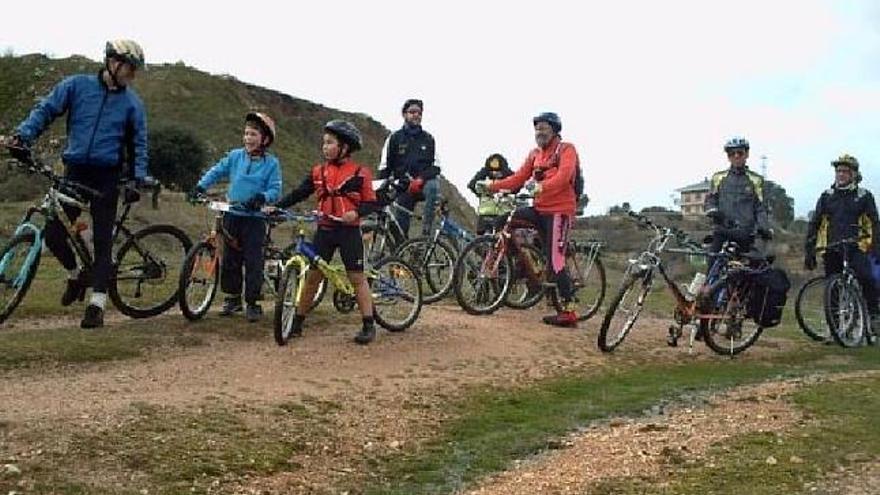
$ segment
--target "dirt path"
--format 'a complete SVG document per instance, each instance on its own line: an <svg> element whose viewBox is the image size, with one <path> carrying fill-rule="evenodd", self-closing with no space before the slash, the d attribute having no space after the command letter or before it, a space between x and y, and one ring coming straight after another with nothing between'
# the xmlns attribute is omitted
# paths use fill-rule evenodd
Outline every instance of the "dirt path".
<svg viewBox="0 0 880 495"><path fill-rule="evenodd" d="M453 306L427 306L416 327L401 334L381 333L375 344L359 348L350 339L358 323L356 317L325 316L307 324L306 336L281 349L271 340L268 323L253 330L266 333L265 338L246 341L218 338L204 346L155 352L141 359L40 372L6 372L0 379L0 422L9 425L58 425L62 434L66 425L89 428L116 421L136 402L194 409L209 399L229 404L268 405L308 397L340 404L328 419L343 442L318 446L296 460L304 469L235 483L235 493L328 493L337 482L357 475L357 462L364 452L395 450L424 439L445 416L443 402L465 387L484 385L514 386L573 370L597 371L608 366L717 359L706 347L669 349L664 342L665 321L645 318L615 355L602 355L595 346L596 322L591 320L576 330L555 329L538 323L542 309L525 312L503 311L490 318L471 317ZM621 423L585 433L583 438L572 438L564 451L570 471L535 462L490 481L473 493L567 493L565 488L613 474L650 473L660 456L695 454L717 438L691 438L690 431L702 431L701 425L746 416L753 418L749 428L773 430L784 428L799 419L782 402L770 399L786 391L790 384L773 384L740 392L762 398L755 402L736 401L734 396L719 398L718 404L732 404L735 409L723 407L675 411L662 423ZM746 363L793 344L769 336L739 359ZM595 458L618 459L624 456L629 462L597 463ZM637 439L622 450L620 437ZM177 318L155 321L179 327ZM595 456L596 448L610 455ZM217 325L230 325L214 317Z"/></svg>

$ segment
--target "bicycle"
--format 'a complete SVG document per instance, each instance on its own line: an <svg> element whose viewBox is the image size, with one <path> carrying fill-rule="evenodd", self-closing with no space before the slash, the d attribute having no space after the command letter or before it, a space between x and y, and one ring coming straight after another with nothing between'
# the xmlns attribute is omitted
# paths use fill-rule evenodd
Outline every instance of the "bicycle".
<svg viewBox="0 0 880 495"><path fill-rule="evenodd" d="M459 226L449 217L448 200L440 199L437 208L439 223L431 237L419 237L407 240L397 248L396 254L416 268L422 283L423 303L429 304L443 299L451 291L455 264L458 257L458 249L447 240L447 236L455 235L454 239L474 239L473 235Z"/></svg>
<svg viewBox="0 0 880 495"><path fill-rule="evenodd" d="M627 214L644 227L655 231L645 251L628 262L618 293L610 303L598 334L598 347L604 352L611 352L623 342L638 319L653 285L655 271L659 273L675 300L674 324L668 328L667 345L676 346L686 327L690 328L689 347L691 350L698 331L703 334L703 340L711 350L719 354L732 356L741 352L756 342L763 328L751 319L749 299L753 277L768 271L772 260L759 256L745 254L736 242L726 240L719 253L707 253L683 231L674 227L659 226L648 218L631 211ZM693 256L708 256L715 259L703 284L698 273L688 290L688 297L668 275L661 257L663 253L675 253ZM675 241L683 248L668 248L668 242Z"/></svg>
<svg viewBox="0 0 880 495"><path fill-rule="evenodd" d="M231 211L244 208L240 204L211 200L208 196L194 199L194 204L206 205L208 210L215 212L213 229L188 251L182 265L179 281L180 300L179 305L182 313L188 320L193 321L203 318L209 310L216 295L220 273L221 262L224 248L239 249L238 242L223 226L223 217ZM265 209L264 213L268 226L265 237L264 248L264 264L263 281L266 288L273 296L278 293L281 277L281 264L286 258L284 251L276 246L272 240L272 232L277 226L286 221L286 217L274 214L272 209ZM319 304L324 292L320 290L316 295L314 305Z"/></svg>
<svg viewBox="0 0 880 495"><path fill-rule="evenodd" d="M534 225L515 217L516 207L527 205L532 196L524 194L500 194L497 201L508 203L509 211L502 227L495 233L478 237L464 248L456 264L453 285L457 300L461 307L471 314L481 315L494 313L502 304L518 309L527 309L538 303L545 295L549 296L551 304L558 312L562 310L562 302L555 285L545 281L546 261L544 253L531 242L517 241L517 231L534 229ZM573 299L580 322L588 319L598 311L605 294L605 271L599 255L602 243L596 240L583 244L571 239L566 247L566 263L575 291Z"/></svg>
<svg viewBox="0 0 880 495"><path fill-rule="evenodd" d="M0 324L7 319L25 296L36 273L40 262L45 227L50 220L58 220L63 224L66 237L79 261L83 280L90 286L93 258L81 234L88 227L84 221L72 222L64 212L63 205L87 210L87 197L100 197L99 192L55 174L52 169L34 157L28 148L6 146L14 160L14 164L28 173L40 175L49 180L50 186L40 205L29 206L10 239L0 252ZM145 318L161 314L175 304L178 296L176 278L168 270L181 265L175 257L184 255L192 244L188 236L176 226L155 224L133 232L125 224L132 207L133 202L124 202L124 207L114 223L112 243L119 246L114 253L107 295L120 312L132 318ZM38 225L31 220L37 213L44 218L42 225Z"/></svg>
<svg viewBox="0 0 880 495"><path fill-rule="evenodd" d="M317 254L315 246L306 239L305 223L316 223L320 217L319 213L313 212L308 214L286 213L287 218L297 222L296 240L283 266L279 295L276 299L273 326L276 343L280 346L286 345L290 338L294 320L309 270L319 270L334 290L334 305L338 300L346 306L354 308L356 292L343 266L329 264ZM389 256L373 263L366 258L364 272L371 290L374 318L379 325L392 332L404 331L417 320L422 304L421 285L415 270L399 257Z"/></svg>
<svg viewBox="0 0 880 495"><path fill-rule="evenodd" d="M831 336L838 344L844 347L856 347L862 345L864 341L875 344L878 340L871 329L870 318L866 302L862 293L862 289L855 272L850 266L849 257L849 249L856 246L863 237L859 236L844 239L829 244L825 250L836 250L842 253L842 270L827 277L824 294L824 307L827 322Z"/></svg>

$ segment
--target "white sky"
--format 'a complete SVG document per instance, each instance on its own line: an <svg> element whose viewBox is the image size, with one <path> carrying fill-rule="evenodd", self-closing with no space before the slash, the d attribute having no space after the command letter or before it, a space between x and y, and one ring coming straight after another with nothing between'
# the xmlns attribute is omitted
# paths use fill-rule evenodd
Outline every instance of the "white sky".
<svg viewBox="0 0 880 495"><path fill-rule="evenodd" d="M833 177L830 160L847 151L861 160L866 187L876 191L880 185L880 3L869 1L683 1L442 1L231 2L224 0L196 4L158 0L130 4L81 0L63 3L32 0L5 11L23 22L3 22L0 47L18 54L40 52L62 57L75 53L100 59L105 39L125 37L141 41L150 63L179 61L212 73L223 73L331 107L369 114L393 130L401 126L400 105L409 96L425 99L424 127L436 137L445 175L462 189L490 153L501 151L516 168L534 144L530 117L543 110L557 111L563 119L563 137L578 146L591 199L589 214L604 212L611 205L627 201L635 206L670 205L673 189L699 181L727 164L721 149L724 139L739 133L752 141L752 167L760 172L760 155L767 155L768 175L795 198L796 214L804 215Z"/></svg>

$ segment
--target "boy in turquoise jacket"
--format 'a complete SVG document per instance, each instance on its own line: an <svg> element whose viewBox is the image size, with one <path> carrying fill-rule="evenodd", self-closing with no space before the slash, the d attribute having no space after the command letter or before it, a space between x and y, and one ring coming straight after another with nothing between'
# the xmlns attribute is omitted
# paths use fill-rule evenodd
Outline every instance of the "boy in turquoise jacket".
<svg viewBox="0 0 880 495"><path fill-rule="evenodd" d="M242 148L232 150L205 173L192 193L194 197L203 195L209 187L224 178L228 178L230 184L227 193L227 200L237 206L228 212L223 219L223 226L237 242L238 246L226 246L221 263L221 290L227 295L220 316L230 316L242 311L242 266L244 266L244 298L247 305L246 315L247 321L254 322L262 318L262 309L257 302L261 297L264 261L263 253L266 228L266 221L261 209L265 204L277 202L282 188L282 182L279 159L265 150L273 143L276 134L274 121L264 113L253 112L246 114Z"/></svg>

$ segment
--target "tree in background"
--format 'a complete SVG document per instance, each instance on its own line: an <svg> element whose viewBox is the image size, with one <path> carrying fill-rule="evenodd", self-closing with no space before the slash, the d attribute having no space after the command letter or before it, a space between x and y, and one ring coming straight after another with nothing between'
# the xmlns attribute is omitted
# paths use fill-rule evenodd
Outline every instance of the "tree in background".
<svg viewBox="0 0 880 495"><path fill-rule="evenodd" d="M193 133L188 130L173 126L169 126L149 131L149 172L160 181L167 188L180 191L187 191L194 187L199 178L201 170L206 164L206 152L203 146Z"/></svg>
<svg viewBox="0 0 880 495"><path fill-rule="evenodd" d="M777 183L767 180L764 186L764 195L765 203L768 209L771 221L784 228L788 228L794 219L794 199L788 196L785 189Z"/></svg>

